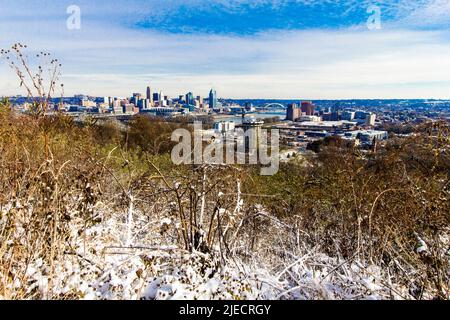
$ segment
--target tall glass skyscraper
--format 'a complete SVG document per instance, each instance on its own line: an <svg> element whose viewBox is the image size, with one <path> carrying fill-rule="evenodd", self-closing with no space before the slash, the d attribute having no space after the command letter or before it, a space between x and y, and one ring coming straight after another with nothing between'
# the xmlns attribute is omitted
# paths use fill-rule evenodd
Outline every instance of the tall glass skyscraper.
<svg viewBox="0 0 450 320"><path fill-rule="evenodd" d="M213 89L212 88L209 94L209 104L211 109L216 109L218 104L217 98L217 94L215 90Z"/></svg>
<svg viewBox="0 0 450 320"><path fill-rule="evenodd" d="M192 92L190 92L186 94L186 103L189 105L195 105L195 101L194 96Z"/></svg>

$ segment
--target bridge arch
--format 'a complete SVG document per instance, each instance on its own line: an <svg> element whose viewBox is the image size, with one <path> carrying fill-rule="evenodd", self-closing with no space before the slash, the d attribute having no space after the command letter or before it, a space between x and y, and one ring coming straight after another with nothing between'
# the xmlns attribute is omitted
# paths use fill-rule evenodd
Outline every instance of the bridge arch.
<svg viewBox="0 0 450 320"><path fill-rule="evenodd" d="M264 107L264 108L268 108L273 106L277 106L282 108L285 109L287 108L287 106L280 103L267 103L269 104L265 104Z"/></svg>

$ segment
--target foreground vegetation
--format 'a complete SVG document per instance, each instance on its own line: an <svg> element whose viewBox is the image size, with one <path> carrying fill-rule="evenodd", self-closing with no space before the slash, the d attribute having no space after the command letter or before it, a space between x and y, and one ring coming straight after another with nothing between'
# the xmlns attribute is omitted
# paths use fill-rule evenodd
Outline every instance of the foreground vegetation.
<svg viewBox="0 0 450 320"><path fill-rule="evenodd" d="M276 176L260 177L258 168L241 166L175 166L170 159L170 132L182 125L136 117L125 131L112 122L100 124L88 121L82 125L63 115L51 117L16 114L4 100L0 113L0 297L14 299L149 298L220 298L321 299L325 298L358 299L364 298L449 299L449 203L450 143L448 122L432 123L416 128L417 136L390 140L387 147L374 154L332 144L321 148L315 157L295 159L283 165Z"/></svg>

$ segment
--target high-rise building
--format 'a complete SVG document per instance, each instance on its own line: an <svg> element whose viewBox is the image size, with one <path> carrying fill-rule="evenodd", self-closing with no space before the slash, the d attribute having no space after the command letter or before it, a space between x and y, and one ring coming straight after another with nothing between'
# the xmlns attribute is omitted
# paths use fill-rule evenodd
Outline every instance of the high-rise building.
<svg viewBox="0 0 450 320"><path fill-rule="evenodd" d="M342 120L350 121L354 120L355 116L355 112L351 111L344 111L342 115Z"/></svg>
<svg viewBox="0 0 450 320"><path fill-rule="evenodd" d="M355 114L355 119L365 120L367 117L367 116L371 114L370 112L362 111L356 111Z"/></svg>
<svg viewBox="0 0 450 320"><path fill-rule="evenodd" d="M338 121L342 120L342 112L340 111L332 111L334 112L324 113L322 115L322 120L326 122L329 121Z"/></svg>
<svg viewBox="0 0 450 320"><path fill-rule="evenodd" d="M287 110L287 114L286 119L291 121L295 121L299 118L300 118L302 112L298 105L294 103L290 104L289 103Z"/></svg>
<svg viewBox="0 0 450 320"><path fill-rule="evenodd" d="M366 121L366 125L369 126L375 126L376 118L376 114L372 113L368 115L367 114Z"/></svg>
<svg viewBox="0 0 450 320"><path fill-rule="evenodd" d="M314 115L315 111L315 105L310 101L303 101L301 105L301 111L306 115L310 116Z"/></svg>
<svg viewBox="0 0 450 320"><path fill-rule="evenodd" d="M140 111L149 109L150 107L150 100L148 99L142 99L138 100L138 102L136 106L138 107Z"/></svg>
<svg viewBox="0 0 450 320"><path fill-rule="evenodd" d="M195 105L195 103L194 96L192 92L190 92L186 94L186 104L191 105Z"/></svg>
<svg viewBox="0 0 450 320"><path fill-rule="evenodd" d="M245 133L244 142L245 140L245 148L247 153L252 154L256 153L258 147L261 140L261 135L262 127L265 123L263 121L259 121L251 118L252 119L247 119L243 120L242 127Z"/></svg>
<svg viewBox="0 0 450 320"><path fill-rule="evenodd" d="M203 107L203 98L201 96L197 96L196 98L196 102L197 100L198 102L199 107Z"/></svg>
<svg viewBox="0 0 450 320"><path fill-rule="evenodd" d="M156 92L154 93L153 94L153 101L156 102L160 101L159 95L160 94Z"/></svg>
<svg viewBox="0 0 450 320"><path fill-rule="evenodd" d="M152 98L151 89L149 85L147 88L146 95L146 99L151 100Z"/></svg>
<svg viewBox="0 0 450 320"><path fill-rule="evenodd" d="M211 109L217 109L218 105L217 94L216 90L212 89L211 90L209 94L209 105Z"/></svg>
<svg viewBox="0 0 450 320"><path fill-rule="evenodd" d="M133 93L133 95L130 99L130 102L134 104L136 106L138 106L139 100L141 100L142 97L140 93Z"/></svg>
<svg viewBox="0 0 450 320"><path fill-rule="evenodd" d="M363 124L367 126L374 126L375 124L376 118L376 114L366 111L356 111L355 114L355 121L359 123L359 124Z"/></svg>
<svg viewBox="0 0 450 320"><path fill-rule="evenodd" d="M112 104L113 112L116 114L122 114L123 112L123 108L121 104L121 102L120 100L115 98Z"/></svg>

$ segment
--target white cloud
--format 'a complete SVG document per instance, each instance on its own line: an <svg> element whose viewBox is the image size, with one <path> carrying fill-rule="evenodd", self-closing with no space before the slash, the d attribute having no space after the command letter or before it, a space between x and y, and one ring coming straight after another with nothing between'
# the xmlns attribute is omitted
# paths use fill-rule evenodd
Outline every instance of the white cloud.
<svg viewBox="0 0 450 320"><path fill-rule="evenodd" d="M395 29L391 27L376 31L359 28L341 30L273 31L245 37L198 34L194 35L168 34L145 30L132 30L113 24L88 19L82 21L82 30L70 31L65 29L65 19L56 18L43 21L39 20L0 21L0 48L17 41L22 41L39 50L45 49L60 57L63 63L63 80L68 94L81 92L97 95L109 95L126 96L135 91L143 91L149 82L173 96L192 90L198 94L205 95L213 85L223 97L300 98L334 98L423 97L448 98L450 94L450 43L447 30L437 31ZM17 93L16 81L9 70L3 65L0 69L0 95ZM435 7L449 1L436 0L434 6L424 8L427 16L433 16L432 12L440 12Z"/></svg>
<svg viewBox="0 0 450 320"><path fill-rule="evenodd" d="M139 48L132 58L113 62L129 68L130 72L106 73L94 75L87 73L72 74L69 80L75 83L91 83L90 87L104 88L123 95L144 87L146 82L151 82L173 95L190 90L205 94L213 84L223 96L244 97L288 98L308 97L312 98L391 97L448 97L450 85L450 44L440 41L445 34L435 31L383 31L376 33L361 31L304 31L298 32L267 34L249 39L226 37L188 36L172 36L169 40L162 35L154 34L151 42L159 45ZM131 71L134 60L146 66L140 73ZM111 61L118 53L109 52L105 61Z"/></svg>
<svg viewBox="0 0 450 320"><path fill-rule="evenodd" d="M414 9L411 13L404 18L399 21L400 24L412 26L429 28L430 27L436 27L450 29L450 0L430 0L423 6L418 7Z"/></svg>

